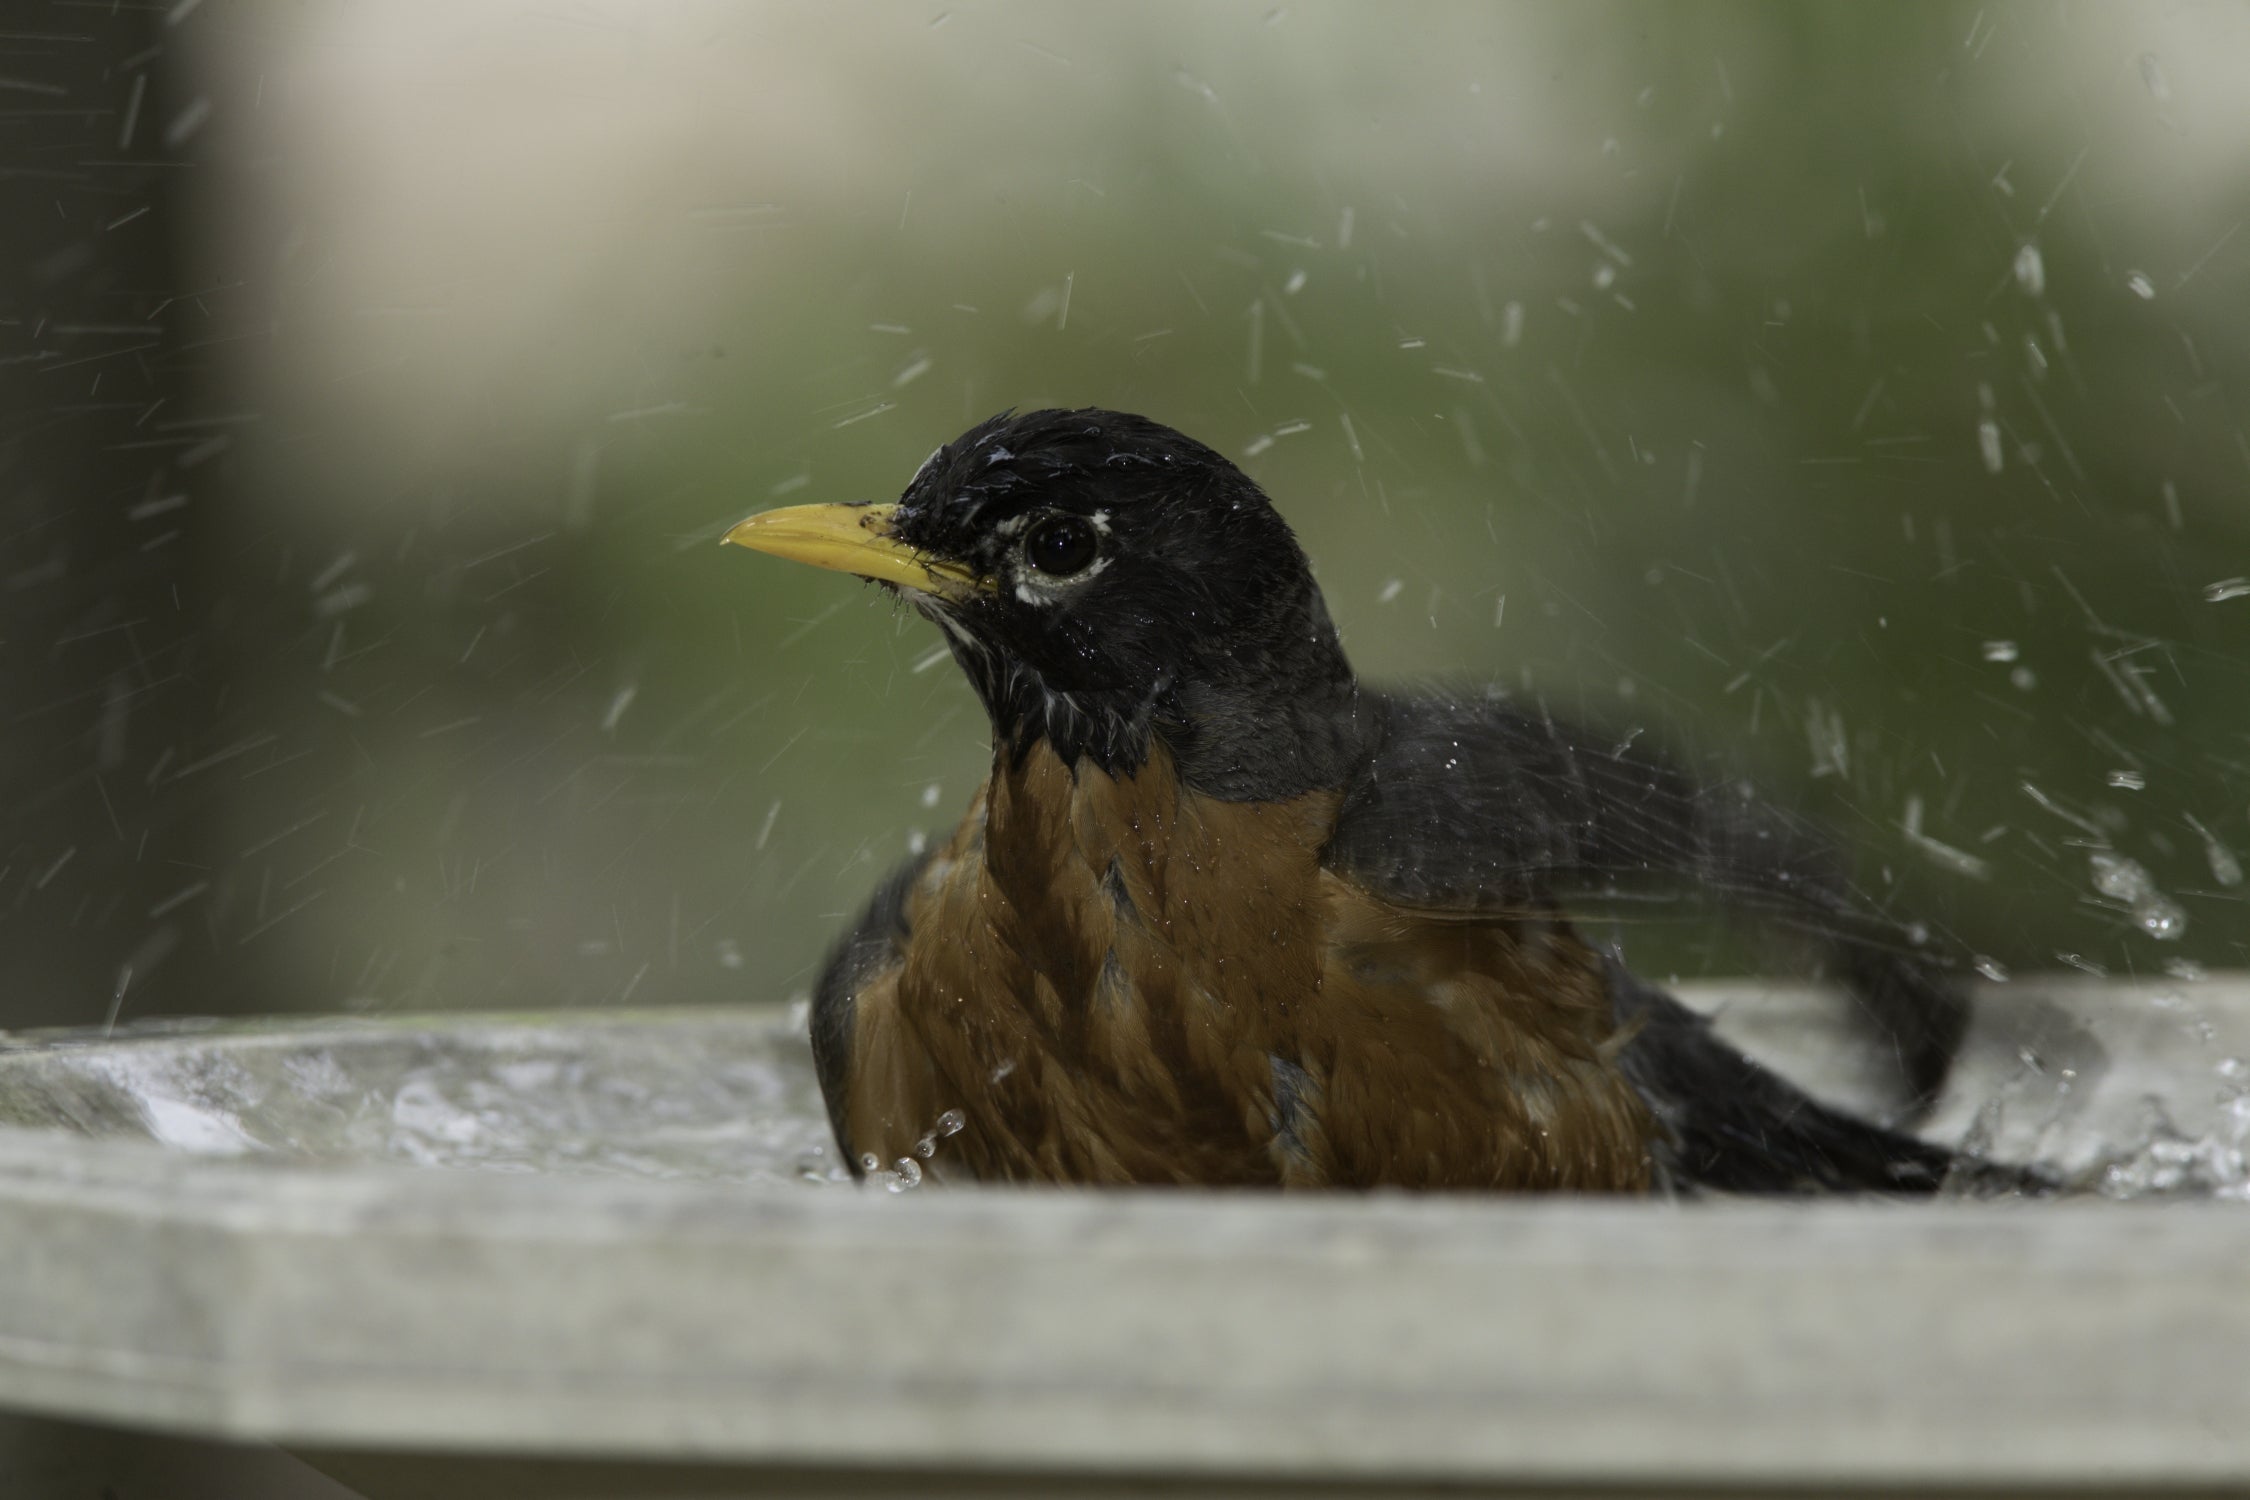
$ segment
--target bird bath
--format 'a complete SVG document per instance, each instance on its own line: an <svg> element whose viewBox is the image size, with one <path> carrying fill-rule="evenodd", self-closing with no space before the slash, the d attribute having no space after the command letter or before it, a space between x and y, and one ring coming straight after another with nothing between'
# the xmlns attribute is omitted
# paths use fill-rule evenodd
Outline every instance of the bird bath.
<svg viewBox="0 0 2250 1500"><path fill-rule="evenodd" d="M286 1445L367 1495L764 1493L777 1475L921 1494L942 1474L958 1493L1182 1475L1214 1487L1319 1476L1385 1489L1403 1480L1537 1484L2188 1485L2250 1480L2250 1222L2230 1203L1705 1203L857 1188L841 1180L794 1018L773 1009L183 1024L9 1037L0 1058L0 1405L57 1418ZM2208 1199L2239 1194L2250 985L2230 976L2191 983L2028 981L1986 989L1960 1076L1930 1128L2063 1165L2128 1196ZM1830 1000L1802 989L1690 987L1737 1039L1833 1099L1865 1100Z"/></svg>
<svg viewBox="0 0 2250 1500"><path fill-rule="evenodd" d="M198 1157L254 1157L338 1170L377 1164L759 1184L832 1180L838 1167L801 1027L780 1008L463 1017L273 1019L232 1023L164 1021L114 1032L76 1031L27 1036L0 1050L0 1126L62 1129L88 1138L142 1140Z"/></svg>

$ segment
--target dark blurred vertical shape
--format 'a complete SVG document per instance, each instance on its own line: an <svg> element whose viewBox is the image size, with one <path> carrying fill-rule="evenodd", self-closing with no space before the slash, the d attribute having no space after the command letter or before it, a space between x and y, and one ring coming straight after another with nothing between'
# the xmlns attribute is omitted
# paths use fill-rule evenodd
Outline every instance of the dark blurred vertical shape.
<svg viewBox="0 0 2250 1500"><path fill-rule="evenodd" d="M115 1006L138 1014L155 993L175 1009L216 955L199 922L205 821L199 787L176 785L181 769L227 748L205 738L209 705L221 689L204 669L197 543L229 433L195 398L196 345L214 335L182 268L182 211L210 106L178 74L177 44L196 7L15 1L0 32L0 715L0 1024L100 1024Z"/></svg>

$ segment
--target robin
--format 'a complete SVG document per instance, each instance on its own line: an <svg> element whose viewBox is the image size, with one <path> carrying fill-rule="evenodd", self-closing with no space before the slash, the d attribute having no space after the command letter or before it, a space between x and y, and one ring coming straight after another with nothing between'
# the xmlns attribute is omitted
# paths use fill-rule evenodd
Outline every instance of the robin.
<svg viewBox="0 0 2250 1500"><path fill-rule="evenodd" d="M1666 876L1821 936L1918 1097L1937 1091L1966 1023L1947 963L1857 902L1831 847L1735 788L1706 789L1636 739L1602 744L1540 712L1497 700L1380 692L1358 682L1295 536L1258 486L1219 453L1151 419L1092 409L999 415L933 453L896 503L807 505L752 515L724 540L878 582L935 622L991 719L993 768L955 831L888 878L827 963L811 1013L813 1056L837 1141L853 1172L1062 1183L1450 1189L1932 1193L1960 1162L1946 1149L1824 1106L1722 1042L1705 1021L1576 930L1565 900Z"/></svg>

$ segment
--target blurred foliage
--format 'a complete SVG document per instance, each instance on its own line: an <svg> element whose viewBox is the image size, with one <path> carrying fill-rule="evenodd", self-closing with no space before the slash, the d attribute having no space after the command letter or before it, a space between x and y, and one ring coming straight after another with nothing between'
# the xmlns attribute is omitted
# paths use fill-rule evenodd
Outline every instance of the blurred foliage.
<svg viewBox="0 0 2250 1500"><path fill-rule="evenodd" d="M2250 118L2229 78L2245 47L2210 13L2057 5L963 8L953 13L699 6L565 12L227 8L198 10L195 73L217 104L196 219L215 347L205 399L249 416L199 512L195 632L220 661L212 726L174 764L255 739L236 759L150 788L146 818L218 804L199 894L160 917L124 910L96 938L123 953L163 920L194 933L138 993L134 1009L494 1006L771 999L805 987L826 943L885 866L956 817L985 764L981 719L927 627L866 588L711 545L727 522L777 499L890 497L934 444L1003 406L1098 404L1148 412L1238 457L1296 523L1367 676L1495 684L1619 730L1657 732L1823 816L1857 849L1868 888L2010 968L2246 963L2245 890L2225 882L2225 848L2250 852L2250 602L2206 595L2250 567L2242 407L2250 360ZM2088 844L2137 859L2187 913L2184 940L2155 942L2090 880ZM1687 971L1726 960L1693 927L1633 937L1643 960ZM100 1019L107 993L39 997L43 1019Z"/></svg>

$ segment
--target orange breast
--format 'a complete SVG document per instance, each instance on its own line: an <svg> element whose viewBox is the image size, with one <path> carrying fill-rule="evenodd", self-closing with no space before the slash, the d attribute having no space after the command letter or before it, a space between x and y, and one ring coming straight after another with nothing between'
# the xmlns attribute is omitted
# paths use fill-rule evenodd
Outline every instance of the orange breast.
<svg viewBox="0 0 2250 1500"><path fill-rule="evenodd" d="M910 939L904 964L858 999L849 1122L856 1147L883 1162L927 1152L933 1171L1004 1180L1356 1187L1644 1189L1651 1119L1613 1064L1616 1039L1600 960L1562 921L1544 914L1463 922L1391 907L1319 868L1339 796L1321 792L1280 804L1222 803L1183 792L1162 749L1136 777L1114 780L1087 765L1074 774L1041 745L1016 766L999 769L909 898Z"/></svg>

